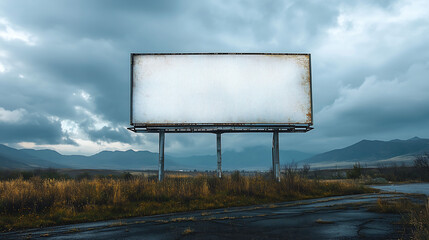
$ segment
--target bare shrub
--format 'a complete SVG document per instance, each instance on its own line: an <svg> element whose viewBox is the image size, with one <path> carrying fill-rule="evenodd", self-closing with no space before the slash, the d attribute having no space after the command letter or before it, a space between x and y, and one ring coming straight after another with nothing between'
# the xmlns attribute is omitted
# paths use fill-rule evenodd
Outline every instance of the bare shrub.
<svg viewBox="0 0 429 240"><path fill-rule="evenodd" d="M348 171L347 172L347 178L357 179L358 178L362 175L362 168L359 162L358 162L354 164L352 169Z"/></svg>
<svg viewBox="0 0 429 240"><path fill-rule="evenodd" d="M416 171L416 172L419 176L420 180L426 181L429 180L429 153L423 153L425 154L418 155L414 160L414 165L413 165Z"/></svg>

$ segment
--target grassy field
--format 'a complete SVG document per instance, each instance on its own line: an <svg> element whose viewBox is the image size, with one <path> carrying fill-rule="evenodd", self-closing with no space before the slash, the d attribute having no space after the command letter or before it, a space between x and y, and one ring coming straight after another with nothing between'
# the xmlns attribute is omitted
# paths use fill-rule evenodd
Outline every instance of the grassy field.
<svg viewBox="0 0 429 240"><path fill-rule="evenodd" d="M297 175L282 178L282 182L276 182L266 176L261 176L242 177L238 172L220 179L212 176L201 175L196 177L168 176L162 183L153 178L143 177L131 177L127 179L104 178L88 179L43 179L39 177L33 177L27 180L21 178L0 181L0 231L6 231L37 227L120 218L204 209L208 209L259 204L292 200L361 193L375 191L353 181L328 181L308 180Z"/></svg>

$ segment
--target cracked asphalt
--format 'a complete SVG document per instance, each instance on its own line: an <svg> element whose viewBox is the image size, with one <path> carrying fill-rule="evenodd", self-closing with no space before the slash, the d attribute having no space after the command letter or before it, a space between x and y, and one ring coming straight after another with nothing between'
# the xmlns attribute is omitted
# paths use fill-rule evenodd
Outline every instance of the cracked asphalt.
<svg viewBox="0 0 429 240"><path fill-rule="evenodd" d="M403 228L400 224L401 216L397 214L382 214L367 211L367 207L379 198L393 199L408 196L401 193L381 193L377 194L367 194L332 197L254 206L219 209L159 215L107 221L69 225L4 233L0 234L0 239L397 239L401 237Z"/></svg>

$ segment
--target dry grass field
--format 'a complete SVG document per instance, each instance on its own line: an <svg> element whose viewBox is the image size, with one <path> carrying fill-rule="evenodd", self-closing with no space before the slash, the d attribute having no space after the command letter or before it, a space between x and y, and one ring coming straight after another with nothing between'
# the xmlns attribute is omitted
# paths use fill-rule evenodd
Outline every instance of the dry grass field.
<svg viewBox="0 0 429 240"><path fill-rule="evenodd" d="M353 194L374 191L353 181L325 181L309 180L298 175L283 177L281 182L277 182L266 176L241 176L238 172L220 179L212 176L201 175L194 177L186 177L175 175L169 175L162 183L151 177L132 177L128 179L103 178L87 179L43 179L37 176L26 180L20 178L0 181L0 231L9 231L18 229L111 219L185 211L249 205L339 195Z"/></svg>

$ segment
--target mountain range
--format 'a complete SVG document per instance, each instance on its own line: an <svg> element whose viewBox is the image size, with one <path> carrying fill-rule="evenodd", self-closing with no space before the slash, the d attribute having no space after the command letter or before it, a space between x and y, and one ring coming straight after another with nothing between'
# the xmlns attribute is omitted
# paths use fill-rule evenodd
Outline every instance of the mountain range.
<svg viewBox="0 0 429 240"><path fill-rule="evenodd" d="M53 168L100 169L135 170L155 170L158 166L158 153L146 151L103 151L91 156L73 155L63 155L53 150L15 149L0 144L0 169L16 169ZM415 137L407 140L400 140L396 139L390 141L364 140L347 147L326 152L316 155L304 152L283 150L280 151L280 164L286 164L294 161L300 165L309 164L313 168L351 167L356 161L368 166L396 162L411 163L416 155L429 151L429 140ZM271 149L263 147L251 147L240 152L230 151L222 152L222 170L268 170L271 166ZM165 155L165 169L170 170L216 170L216 154L209 155L182 157Z"/></svg>
<svg viewBox="0 0 429 240"><path fill-rule="evenodd" d="M135 151L131 150L125 151L103 151L91 156L73 155L64 155L52 150L45 150L23 149L19 150L8 147L4 145L0 145L0 169L21 169L44 168L48 167L57 168L96 169L139 170L154 170L158 168L158 153L146 151ZM241 152L229 151L222 152L222 168L225 170L268 170L271 166L271 149L262 147L255 147L242 150ZM216 169L217 165L217 159L216 155L209 155L182 157L174 157L166 154L165 159L165 168L169 170L211 170ZM313 155L312 154L295 151L280 151L281 159L282 162L300 161Z"/></svg>
<svg viewBox="0 0 429 240"><path fill-rule="evenodd" d="M56 168L63 168L68 166L46 160L47 159L37 157L37 156L25 153L25 151L19 150L5 146L5 145L0 144L0 169L22 169L45 168L49 168L47 167Z"/></svg>
<svg viewBox="0 0 429 240"><path fill-rule="evenodd" d="M304 160L302 163L307 163L314 167L328 168L335 167L349 167L357 162L369 166L376 166L380 164L402 163L409 164L414 160L415 156L424 153L429 153L429 139L415 137L407 140L401 140L397 139L389 141L369 140L363 140L357 143L347 147L330 151L316 155Z"/></svg>

